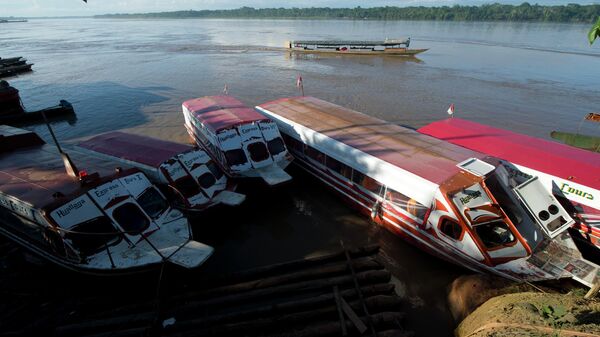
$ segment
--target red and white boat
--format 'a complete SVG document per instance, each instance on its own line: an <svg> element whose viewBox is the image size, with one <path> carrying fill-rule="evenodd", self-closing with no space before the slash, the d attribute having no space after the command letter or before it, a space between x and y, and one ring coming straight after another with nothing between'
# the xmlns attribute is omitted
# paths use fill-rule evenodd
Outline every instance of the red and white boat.
<svg viewBox="0 0 600 337"><path fill-rule="evenodd" d="M503 163L513 178L522 180L532 176L537 176L547 191L553 193L576 221L574 228L581 232L581 240L592 244L600 249L600 154L576 148L566 145L517 133L457 118L450 118L445 120L432 123L417 130L420 132L457 145L494 156L503 159Z"/></svg>
<svg viewBox="0 0 600 337"><path fill-rule="evenodd" d="M240 204L245 200L245 196L234 192L236 185L229 180L218 165L202 150L188 145L166 141L144 136L118 132L112 132L99 135L78 144L79 147L114 162L137 168L146 174L153 183L169 186L165 194L175 200L177 205L187 211L198 211L214 205L221 204L234 206Z"/></svg>
<svg viewBox="0 0 600 337"><path fill-rule="evenodd" d="M514 180L499 159L477 152L312 97L297 97L282 99L260 105L257 109L275 121L298 165L312 174L373 220L431 253L473 270L490 272L515 280L539 280L571 277L589 286L597 282L598 266L582 258L567 230L575 222L551 193L547 191L537 177L532 177L520 184Z"/></svg>
<svg viewBox="0 0 600 337"><path fill-rule="evenodd" d="M270 119L245 106L241 101L229 96L208 96L186 101L182 106L186 128L191 138L211 156L223 169L229 177L260 177L270 185L276 185L292 179L284 170L292 159L288 152L276 126Z"/></svg>
<svg viewBox="0 0 600 337"><path fill-rule="evenodd" d="M65 153L53 146L47 145L36 133L6 126L0 126L0 233L30 251L54 263L81 272L108 275L141 271L168 262L187 268L196 268L212 255L213 248L193 240L191 230L187 219L182 212L171 207L161 192L137 169L116 169L112 162L73 151L69 154L88 171L78 171Z"/></svg>

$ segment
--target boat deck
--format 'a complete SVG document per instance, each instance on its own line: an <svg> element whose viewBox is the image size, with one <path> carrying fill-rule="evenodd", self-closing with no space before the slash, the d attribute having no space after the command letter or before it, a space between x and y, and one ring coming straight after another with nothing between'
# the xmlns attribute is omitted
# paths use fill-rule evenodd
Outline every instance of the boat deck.
<svg viewBox="0 0 600 337"><path fill-rule="evenodd" d="M484 151L489 154L518 164L587 186L600 190L600 154L572 147L564 144L520 134L457 118L452 118L432 123L419 129L419 132L477 151Z"/></svg>
<svg viewBox="0 0 600 337"><path fill-rule="evenodd" d="M36 208L42 208L55 200L55 193L60 193L66 196L80 192L82 187L79 181L67 175L60 155L56 147L47 144L36 142L35 138L40 139L34 132L17 132L18 129L2 126L0 130L0 140L6 144L19 140L12 137L19 137L20 141L29 142L31 146L22 147L17 149L13 148L0 152L0 192L9 195L29 204ZM98 172L101 177L109 176L115 173L115 166L108 161L81 153L69 150L68 154L80 171L84 170L90 174Z"/></svg>
<svg viewBox="0 0 600 337"><path fill-rule="evenodd" d="M119 132L109 132L89 139L78 144L82 148L106 154L127 160L158 168L162 163L179 154L194 149L189 145L162 140L154 138Z"/></svg>
<svg viewBox="0 0 600 337"><path fill-rule="evenodd" d="M341 142L345 143L357 149L436 183L440 183L459 171L457 164L469 158L481 158L485 155L452 144L376 118L312 97L304 97L286 98L263 104L259 107Z"/></svg>
<svg viewBox="0 0 600 337"><path fill-rule="evenodd" d="M241 101L229 96L208 96L190 100L184 102L183 105L195 118L214 133L240 125L255 122L268 120L269 119L245 105Z"/></svg>

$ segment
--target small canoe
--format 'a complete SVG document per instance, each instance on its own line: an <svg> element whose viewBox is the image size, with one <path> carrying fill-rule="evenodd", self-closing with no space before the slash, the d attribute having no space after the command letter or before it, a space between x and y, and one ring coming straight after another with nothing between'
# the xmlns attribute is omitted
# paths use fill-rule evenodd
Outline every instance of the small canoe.
<svg viewBox="0 0 600 337"><path fill-rule="evenodd" d="M40 110L6 115L0 115L0 124L26 123L29 122L29 123L43 121L42 113L44 113L48 119L67 115L74 114L74 110L72 104L65 100L61 100L58 105Z"/></svg>
<svg viewBox="0 0 600 337"><path fill-rule="evenodd" d="M15 57L11 58L0 58L0 64L5 64L14 62L18 61L22 59L22 57Z"/></svg>
<svg viewBox="0 0 600 337"><path fill-rule="evenodd" d="M551 137L564 143L571 146L587 150L594 152L600 152L600 137L587 135L564 132L556 131L551 131Z"/></svg>
<svg viewBox="0 0 600 337"><path fill-rule="evenodd" d="M18 60L10 62L0 63L0 69L6 68L8 67L22 65L26 64L27 61L24 59L20 59L22 60Z"/></svg>
<svg viewBox="0 0 600 337"><path fill-rule="evenodd" d="M341 54L364 55L384 55L407 56L413 56L429 49L409 49L410 42L410 38L406 39L388 39L381 41L318 41L314 40L290 41L286 43L286 47L293 52L310 53L326 53Z"/></svg>
<svg viewBox="0 0 600 337"><path fill-rule="evenodd" d="M32 69L31 68L33 64L22 64L24 65L19 65L0 68L0 78L5 77L13 76L20 73L27 72L31 71Z"/></svg>

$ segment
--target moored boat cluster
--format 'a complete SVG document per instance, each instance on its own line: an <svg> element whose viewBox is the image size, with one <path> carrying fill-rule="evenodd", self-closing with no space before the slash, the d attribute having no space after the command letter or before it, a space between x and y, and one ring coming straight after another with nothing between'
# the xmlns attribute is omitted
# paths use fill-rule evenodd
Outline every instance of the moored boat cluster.
<svg viewBox="0 0 600 337"><path fill-rule="evenodd" d="M494 146L486 147L465 137L446 139L434 123L416 132L313 97L284 98L249 108L235 98L226 95L203 97L185 101L182 106L186 129L195 147L121 132L106 133L83 141L68 151L47 144L34 133L6 126L1 129L0 201L3 222L0 230L16 242L63 266L93 273L128 272L168 262L187 268L199 267L212 253L212 248L192 238L187 218L219 203L233 208L246 198L235 191L237 183L250 178L259 179L271 187L293 179L285 170L292 161L322 182L367 217L430 253L475 271L490 273L519 281L572 278L590 287L599 282L599 267L594 263L599 257L600 182L593 172L578 171L572 175L570 170L519 157L519 150L498 152ZM470 132L476 129L503 150L529 146L531 153L541 156L548 144L537 144L519 136L499 137L502 132L453 119L442 123ZM596 172L600 167L597 154L552 143L554 156L574 158ZM584 256L579 250L582 243L594 253Z"/></svg>

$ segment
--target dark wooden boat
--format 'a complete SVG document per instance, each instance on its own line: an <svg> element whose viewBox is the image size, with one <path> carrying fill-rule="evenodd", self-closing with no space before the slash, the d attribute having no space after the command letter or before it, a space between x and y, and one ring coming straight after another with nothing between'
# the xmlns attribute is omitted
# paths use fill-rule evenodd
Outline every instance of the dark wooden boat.
<svg viewBox="0 0 600 337"><path fill-rule="evenodd" d="M72 104L65 100L60 100L59 104L55 106L35 111L23 111L25 112L4 115L0 115L0 124L12 124L16 123L39 122L43 121L43 112L49 120L52 118L74 114L74 110Z"/></svg>
<svg viewBox="0 0 600 337"><path fill-rule="evenodd" d="M34 64L24 64L22 65L18 65L0 68L0 78L3 77L13 76L20 73L24 72L28 72L32 70L31 68Z"/></svg>
<svg viewBox="0 0 600 337"><path fill-rule="evenodd" d="M22 57L13 57L11 58L0 58L0 64L5 64L14 62L23 59Z"/></svg>
<svg viewBox="0 0 600 337"><path fill-rule="evenodd" d="M27 61L24 59L20 59L22 60L18 60L9 62L0 63L0 69L8 67L22 65L26 64Z"/></svg>

